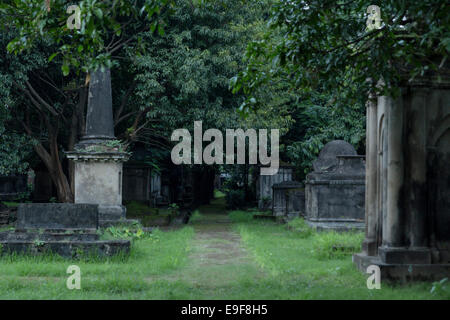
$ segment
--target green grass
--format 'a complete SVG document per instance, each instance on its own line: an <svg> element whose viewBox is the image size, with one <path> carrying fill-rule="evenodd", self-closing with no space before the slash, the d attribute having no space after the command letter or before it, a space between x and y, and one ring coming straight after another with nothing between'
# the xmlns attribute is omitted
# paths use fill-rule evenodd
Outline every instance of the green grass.
<svg viewBox="0 0 450 320"><path fill-rule="evenodd" d="M253 221L253 218L254 212L244 211L240 210L230 211L229 216L230 220L235 223L249 222Z"/></svg>
<svg viewBox="0 0 450 320"><path fill-rule="evenodd" d="M294 219L288 222L287 225L288 229L294 232L296 232L299 237L303 238L307 238L311 236L314 232L312 228L307 225L306 221L302 218L294 218Z"/></svg>
<svg viewBox="0 0 450 320"><path fill-rule="evenodd" d="M200 210L195 210L192 214L190 218L189 219L189 223L196 223L202 220L203 218L202 214L198 211Z"/></svg>
<svg viewBox="0 0 450 320"><path fill-rule="evenodd" d="M216 199L220 198L224 198L226 196L225 193L221 192L223 191L218 190L214 190L214 196Z"/></svg>
<svg viewBox="0 0 450 320"><path fill-rule="evenodd" d="M226 300L235 299L450 299L449 281L444 280L440 283L419 283L395 286L382 283L382 290L368 290L366 286L367 275L356 270L351 260L351 253L359 249L362 235L358 233L339 234L331 232L316 233L306 228L303 220L294 221L288 226L264 220L255 220L251 217L258 211L232 211L227 218L223 209L223 198L218 198L209 205L204 206L192 216L199 222L180 229L163 232L159 230L133 241L130 257L121 256L100 260L85 258L73 261L50 255L37 257L8 255L0 258L0 299L222 299ZM81 290L68 290L66 286L68 265L77 264L81 269ZM112 235L122 237L123 227L107 231ZM225 223L226 218L233 224Z"/></svg>
<svg viewBox="0 0 450 320"><path fill-rule="evenodd" d="M193 228L187 227L180 230L169 232L155 230L151 237L140 240L134 241L131 252L129 257L115 257L99 261L84 260L76 261L66 260L58 256L26 256L8 255L0 258L0 299L142 299L168 299L177 297L175 293L180 285L161 279L152 282L152 278L170 274L185 265L189 249L189 245L194 233ZM67 278L66 269L73 264L80 266L82 276L81 281L82 290L67 290L66 285Z"/></svg>
<svg viewBox="0 0 450 320"><path fill-rule="evenodd" d="M288 299L450 299L450 294L446 288L437 290L435 294L430 293L433 283L419 283L394 286L383 283L381 290L368 290L366 286L367 276L356 269L351 260L351 250L339 255L328 254L334 244L347 246L353 248L358 242L358 250L362 235L357 233L352 234L318 233L306 238L295 232L287 231L285 226L276 224L272 222L241 223L234 226L241 236L245 245L261 268L270 274L268 279L277 290L273 291L273 298ZM279 283L296 289L289 293L286 288L279 287L274 284Z"/></svg>
<svg viewBox="0 0 450 320"><path fill-rule="evenodd" d="M333 259L341 259L352 255L361 251L361 244L364 238L364 233L360 232L336 232L331 231L325 232L315 233L312 240L314 244L313 247L313 253L316 258L320 260Z"/></svg>
<svg viewBox="0 0 450 320"><path fill-rule="evenodd" d="M1 203L5 204L8 207L14 208L15 207L19 207L17 206L21 203L17 202L13 202L5 201Z"/></svg>

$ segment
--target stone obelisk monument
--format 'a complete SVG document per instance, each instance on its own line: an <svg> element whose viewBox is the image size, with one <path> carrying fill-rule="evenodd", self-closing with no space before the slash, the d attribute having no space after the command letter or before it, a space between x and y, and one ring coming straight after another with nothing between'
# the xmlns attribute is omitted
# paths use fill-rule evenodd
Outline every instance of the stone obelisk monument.
<svg viewBox="0 0 450 320"><path fill-rule="evenodd" d="M86 133L75 147L75 151L67 152L67 157L75 162L75 203L98 204L100 225L106 226L124 220L127 212L122 204L122 184L123 162L127 161L129 157L127 153L121 150L121 146L115 141L112 105L111 78L109 68L103 71L99 70L90 73L90 78L86 126Z"/></svg>

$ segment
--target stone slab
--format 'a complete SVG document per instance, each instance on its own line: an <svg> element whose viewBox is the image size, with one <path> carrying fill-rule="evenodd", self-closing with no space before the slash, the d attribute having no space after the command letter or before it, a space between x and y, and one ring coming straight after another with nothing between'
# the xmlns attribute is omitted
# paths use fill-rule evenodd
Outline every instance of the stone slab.
<svg viewBox="0 0 450 320"><path fill-rule="evenodd" d="M72 204L64 203L60 204L56 203L41 203L37 204L19 204L17 215L16 229L20 230L27 229L98 229L98 205L92 204Z"/></svg>
<svg viewBox="0 0 450 320"><path fill-rule="evenodd" d="M48 231L47 230L43 232L0 232L0 241L95 241L99 239L99 235L94 232L88 232L84 231L74 232L67 230L67 232L55 232L54 230Z"/></svg>
<svg viewBox="0 0 450 320"><path fill-rule="evenodd" d="M129 240L113 240L111 241L51 241L38 244L34 241L0 241L0 246L2 249L0 253L1 254L15 253L37 255L47 253L57 254L66 258L77 258L84 255L91 255L97 257L107 257L119 254L129 254L131 244Z"/></svg>
<svg viewBox="0 0 450 320"><path fill-rule="evenodd" d="M364 231L365 229L365 224L364 222L352 221L314 221L306 220L306 221L309 226L317 231L331 231L331 230L339 232L344 231Z"/></svg>

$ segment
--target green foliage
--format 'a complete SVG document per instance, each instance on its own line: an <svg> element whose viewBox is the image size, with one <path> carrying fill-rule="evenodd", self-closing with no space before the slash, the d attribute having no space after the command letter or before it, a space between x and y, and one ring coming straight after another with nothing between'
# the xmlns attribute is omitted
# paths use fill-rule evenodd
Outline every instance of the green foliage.
<svg viewBox="0 0 450 320"><path fill-rule="evenodd" d="M150 120L159 122L155 126L160 134L167 137L176 128L193 129L193 120L203 120L203 129L214 128L222 130L228 128L253 128L266 127L268 123L275 128L285 128L288 121L279 110L265 110L251 118L243 120L236 110L244 98L240 95L233 95L229 89L229 79L243 68L242 54L247 40L251 38L254 32L253 22L263 13L253 2L243 2L239 0L207 1L196 7L186 0L177 0L174 11L168 19L164 38L147 33L143 39L148 48L148 52L134 58L129 70L136 74L136 86L134 103L149 110L147 116Z"/></svg>
<svg viewBox="0 0 450 320"><path fill-rule="evenodd" d="M189 223L195 223L202 220L203 218L203 217L199 210L195 210L192 214L189 220Z"/></svg>
<svg viewBox="0 0 450 320"><path fill-rule="evenodd" d="M6 132L6 129L1 127L1 122L0 125L0 175L6 176L14 174L21 174L26 173L27 169L29 168L29 164L26 160L29 156L32 150L32 145L29 140L25 135L19 134L15 132Z"/></svg>
<svg viewBox="0 0 450 320"><path fill-rule="evenodd" d="M430 293L436 296L445 296L449 297L446 299L450 299L450 288L448 278L444 278L439 281L434 282L430 291Z"/></svg>
<svg viewBox="0 0 450 320"><path fill-rule="evenodd" d="M129 46L142 40L141 35L143 31L153 32L157 29L159 34L163 35L163 17L168 13L173 4L171 0L149 0L134 2L124 0L113 1L82 0L77 2L80 12L81 24L80 29L66 27L70 15L66 12L69 5L65 0L53 0L48 11L44 0L27 0L25 1L14 1L3 3L0 7L0 14L2 20L15 26L19 31L19 35L10 42L7 48L9 52L19 53L26 49L32 48L40 38L46 38L57 46L56 52L47 57L50 62L58 55L62 58L63 63L61 69L64 75L68 75L71 68L75 68L76 72L95 70L99 67L112 67L113 63L112 54L125 45Z"/></svg>
<svg viewBox="0 0 450 320"><path fill-rule="evenodd" d="M178 215L180 207L179 209L179 207L176 203L173 203L169 204L169 209L171 213L174 217Z"/></svg>
<svg viewBox="0 0 450 320"><path fill-rule="evenodd" d="M144 230L140 227L112 226L107 228L102 236L102 239L115 239L136 240L140 240L146 238L152 238L153 241L160 241L156 236L154 237L151 233L143 231Z"/></svg>
<svg viewBox="0 0 450 320"><path fill-rule="evenodd" d="M12 119L11 112L17 106L11 90L12 84L12 76L3 73L0 69L0 174L5 176L15 174L25 173L29 165L26 160L29 156L34 142L21 133L19 133L15 127L8 126L8 122ZM0 56L0 63L4 62ZM0 35L0 43L2 38Z"/></svg>
<svg viewBox="0 0 450 320"><path fill-rule="evenodd" d="M110 140L105 143L106 148L107 147L113 149L117 151L122 152L126 151L126 147L124 145L122 141L118 140Z"/></svg>
<svg viewBox="0 0 450 320"><path fill-rule="evenodd" d="M312 161L316 159L319 153L326 143L338 139L347 141L354 146L356 150L363 154L365 153L365 107L363 103L356 103L348 105L330 105L330 95L314 92L307 95L303 95L304 99L297 106L295 117L295 123L290 131L285 138L285 142L287 145L286 152L291 161L297 168L297 177L301 180L312 169Z"/></svg>
<svg viewBox="0 0 450 320"><path fill-rule="evenodd" d="M232 190L228 190L224 193L226 194L225 200L226 198L226 205L227 209L233 209L231 210L242 208L246 205L245 198L245 194L244 190L238 189L233 190L231 189Z"/></svg>
<svg viewBox="0 0 450 320"><path fill-rule="evenodd" d="M339 259L350 256L361 251L361 244L364 238L364 234L361 232L340 232L330 231L328 232L319 232L315 234L313 239L314 245L313 253L316 258L320 260L333 259Z"/></svg>
<svg viewBox="0 0 450 320"><path fill-rule="evenodd" d="M310 227L309 227L305 220L301 217L297 217L287 223L288 228L293 231L297 233L301 238L307 238L314 234L314 230Z"/></svg>
<svg viewBox="0 0 450 320"><path fill-rule="evenodd" d="M38 239L36 239L33 241L33 245L37 248L42 248L45 244L45 242Z"/></svg>
<svg viewBox="0 0 450 320"><path fill-rule="evenodd" d="M386 85L382 90L387 91L396 87L402 77L411 78L443 67L450 49L449 8L445 0L431 0L410 2L405 0L373 1L366 0L350 1L328 1L316 0L306 3L301 0L290 1L282 0L274 3L269 22L270 29L262 40L251 42L246 53L250 61L248 66L235 82L237 87L250 94L263 84L277 76L285 74L293 87L309 90L324 90L328 92L348 92L348 81L354 82L359 90L356 94L360 96L367 95L369 88L378 92L376 86L378 80L382 79ZM381 10L382 25L380 29L370 30L366 25L368 17L367 8L371 5L378 5ZM260 67L265 63L271 63L270 73ZM374 81L368 82L368 77Z"/></svg>

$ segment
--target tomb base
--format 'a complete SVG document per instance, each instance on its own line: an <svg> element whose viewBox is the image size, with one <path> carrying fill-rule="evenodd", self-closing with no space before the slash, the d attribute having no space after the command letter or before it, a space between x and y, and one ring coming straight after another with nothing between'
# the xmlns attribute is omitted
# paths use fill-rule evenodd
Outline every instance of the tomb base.
<svg viewBox="0 0 450 320"><path fill-rule="evenodd" d="M425 263L421 264L393 263L386 263L381 261L380 257L376 256L369 256L362 253L353 255L353 262L360 271L366 273L368 266L375 265L380 268L381 276L381 281L398 282L406 283L412 281L438 281L450 276L450 264L439 264Z"/></svg>
<svg viewBox="0 0 450 320"><path fill-rule="evenodd" d="M75 258L85 255L92 255L97 257L110 256L121 253L129 254L131 244L129 240L101 240L98 232L99 222L98 205L90 204L21 204L18 209L16 227L14 231L0 232L0 254L15 253L29 254L33 255L47 253L57 254L67 258Z"/></svg>
<svg viewBox="0 0 450 320"><path fill-rule="evenodd" d="M317 231L338 231L336 232L345 231L364 231L365 226L364 222L351 220L346 221L328 220L311 220L305 220L309 226Z"/></svg>
<svg viewBox="0 0 450 320"><path fill-rule="evenodd" d="M123 162L128 161L128 153L116 151L100 152L87 151L89 147L102 149L104 146L89 145L80 151L72 152L67 152L67 157L75 162L75 203L99 204L99 225L102 227L117 224L127 224L126 215L126 209L122 204Z"/></svg>

